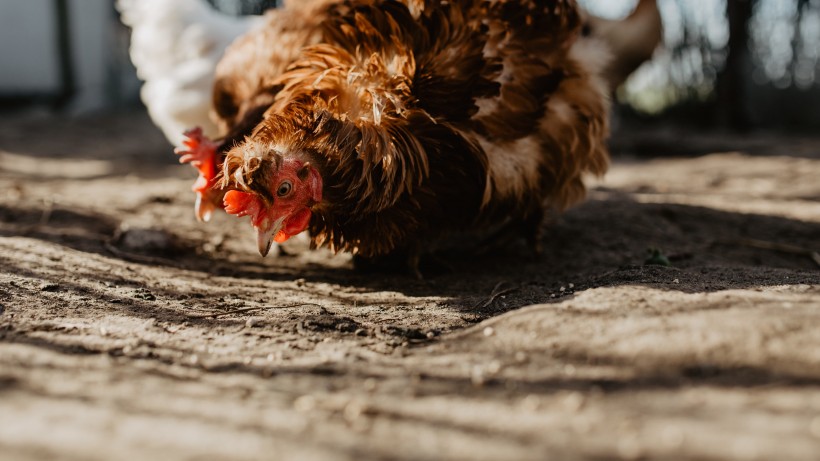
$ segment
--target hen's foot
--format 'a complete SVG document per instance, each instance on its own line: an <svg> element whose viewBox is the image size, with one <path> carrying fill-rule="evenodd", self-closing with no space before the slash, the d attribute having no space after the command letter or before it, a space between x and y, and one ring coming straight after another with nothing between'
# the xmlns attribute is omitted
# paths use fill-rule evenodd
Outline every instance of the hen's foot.
<svg viewBox="0 0 820 461"><path fill-rule="evenodd" d="M199 176L191 189L196 193L195 213L198 220L208 222L217 205L221 207L222 193L214 187L218 164L217 155L219 144L212 141L203 135L201 127L190 129L184 133L183 147L176 148L175 153L180 156L179 163L188 163L198 170Z"/></svg>
<svg viewBox="0 0 820 461"><path fill-rule="evenodd" d="M421 250L415 249L410 251L407 257L406 264L407 264L406 268L410 275L414 277L418 280L423 280L424 277L420 269L421 257Z"/></svg>
<svg viewBox="0 0 820 461"><path fill-rule="evenodd" d="M205 176L212 176L215 174L216 160L216 153L219 145L206 137L199 126L182 133L185 137L182 143L183 147L175 148L175 153L180 156L179 163L189 163Z"/></svg>
<svg viewBox="0 0 820 461"><path fill-rule="evenodd" d="M522 236L526 243L529 258L534 261L540 260L544 252L542 241L545 216L544 211L539 209L534 211L526 217L511 219L495 229L481 241L478 244L474 250L474 255L504 254L508 252L509 248L520 243Z"/></svg>
<svg viewBox="0 0 820 461"><path fill-rule="evenodd" d="M535 261L539 260L543 257L544 251L542 241L545 218L545 214L543 210L539 210L523 220L521 224L521 231L526 239L527 245L530 251L530 258Z"/></svg>

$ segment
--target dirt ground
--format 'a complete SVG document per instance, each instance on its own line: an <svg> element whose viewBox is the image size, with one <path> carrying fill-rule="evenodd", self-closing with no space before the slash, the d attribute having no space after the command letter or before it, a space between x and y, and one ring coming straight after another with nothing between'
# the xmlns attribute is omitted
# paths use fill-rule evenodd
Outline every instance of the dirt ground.
<svg viewBox="0 0 820 461"><path fill-rule="evenodd" d="M221 215L205 226L193 219L192 169L177 165L162 137L139 111L81 120L4 116L0 122L0 460L54 459L539 460L820 460L820 264L810 252L820 250L820 141L772 136L721 138L720 144L747 151L684 157L665 156L663 138L677 155L688 140L678 133L656 135L648 145L637 136L616 139L613 145L641 156L617 155L609 176L595 183L588 201L555 220L545 233L545 257L534 261L521 243L480 256L458 251L445 256L452 269L432 271L423 282L400 275L353 273L349 256L307 251L305 242L286 243L286 254L260 259L249 223ZM672 266L645 265L649 248L658 248ZM694 134L699 150L710 144Z"/></svg>

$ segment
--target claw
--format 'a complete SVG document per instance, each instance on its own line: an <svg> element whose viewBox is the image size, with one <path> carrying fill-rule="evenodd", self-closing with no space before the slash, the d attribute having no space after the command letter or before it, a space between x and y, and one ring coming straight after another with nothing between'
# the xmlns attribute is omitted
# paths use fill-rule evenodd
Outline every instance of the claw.
<svg viewBox="0 0 820 461"><path fill-rule="evenodd" d="M180 156L179 163L189 163L199 171L202 176L209 180L216 176L216 159L218 144L213 142L203 135L201 128L198 127L184 132L185 139L182 141L183 147L175 148L174 152Z"/></svg>
<svg viewBox="0 0 820 461"><path fill-rule="evenodd" d="M217 203L221 204L221 196L215 197L214 188L217 169L217 156L218 144L213 142L204 136L201 127L197 127L184 132L183 147L178 147L173 151L180 156L179 163L189 163L198 170L199 175L192 188L197 195L195 205L195 215L199 221L209 222Z"/></svg>
<svg viewBox="0 0 820 461"><path fill-rule="evenodd" d="M195 214L198 221L203 222L209 222L211 218L216 207L212 202L204 197L202 193L197 193L195 204Z"/></svg>

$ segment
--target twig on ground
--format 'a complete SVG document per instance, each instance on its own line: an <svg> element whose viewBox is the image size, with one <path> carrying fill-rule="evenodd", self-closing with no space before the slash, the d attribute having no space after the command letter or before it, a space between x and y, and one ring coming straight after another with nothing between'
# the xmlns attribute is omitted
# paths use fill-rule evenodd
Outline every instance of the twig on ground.
<svg viewBox="0 0 820 461"><path fill-rule="evenodd" d="M297 304L278 306L261 306L240 308L227 311L206 313L202 314L194 314L186 315L187 318L192 319L197 319L216 318L260 310L278 308L276 309L292 308L296 307L309 306L324 307L314 303L297 303Z"/></svg>
<svg viewBox="0 0 820 461"><path fill-rule="evenodd" d="M487 299L480 303L479 303L473 307L480 308L485 308L489 306L499 297L512 292L516 291L520 288L517 286L505 289L500 289L507 281L500 281L494 288L491 294Z"/></svg>
<svg viewBox="0 0 820 461"><path fill-rule="evenodd" d="M748 238L739 238L728 242L729 243L735 243L743 246L760 249L769 250L798 255L807 256L811 258L820 267L820 252L816 251L810 249L789 244L785 244L767 241Z"/></svg>

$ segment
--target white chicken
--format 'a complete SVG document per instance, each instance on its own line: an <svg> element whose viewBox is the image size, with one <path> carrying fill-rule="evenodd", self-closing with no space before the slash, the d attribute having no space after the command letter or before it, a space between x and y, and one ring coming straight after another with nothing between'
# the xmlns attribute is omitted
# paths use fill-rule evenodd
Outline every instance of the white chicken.
<svg viewBox="0 0 820 461"><path fill-rule="evenodd" d="M204 0L118 0L117 5L123 22L132 28L130 56L137 69L139 78L145 82L141 91L141 97L147 108L152 119L173 145L180 146L184 138L183 133L189 128L199 126L207 136L217 136L217 127L209 117L216 65L229 44L261 22L259 17L235 17L223 14L215 10Z"/></svg>

